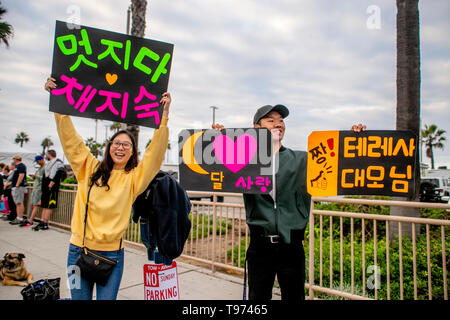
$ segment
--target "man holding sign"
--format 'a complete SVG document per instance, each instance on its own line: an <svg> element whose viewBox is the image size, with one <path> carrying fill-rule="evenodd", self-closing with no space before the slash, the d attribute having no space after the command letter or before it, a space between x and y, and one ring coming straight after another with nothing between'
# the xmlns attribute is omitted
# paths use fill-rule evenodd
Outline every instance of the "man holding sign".
<svg viewBox="0 0 450 320"><path fill-rule="evenodd" d="M310 203L311 198L307 191L307 152L294 150L286 147L281 144L286 129L284 120L289 114L289 109L279 104L274 106L268 105L259 108L254 115L253 124L255 128L263 127L271 131L273 151L277 158L278 166L275 162L272 166L276 170L273 178L275 182L273 191L270 195L266 194L244 194L244 202L246 210L247 222L250 232L250 244L246 254L246 259L248 266L249 300L271 300L275 277L277 277L280 287L283 300L295 301L304 300L305 264L305 258L303 246L304 233L309 219ZM355 131L360 131L366 129L359 125L351 128ZM219 124L213 124L213 129L222 130L223 126Z"/></svg>
<svg viewBox="0 0 450 320"><path fill-rule="evenodd" d="M50 110L54 112L58 132L64 151L78 182L78 186L71 224L71 235L68 257L68 277L72 300L91 300L95 283L98 299L116 300L122 276L124 263L123 236L128 225L132 205L137 196L142 193L159 170L167 148L169 131L167 126L171 97L167 90L169 64L167 59L158 55L152 41L85 27L70 30L61 22L57 22L56 28L52 76L46 80L45 89L51 93ZM112 117L118 121L135 123L156 128L152 140L139 163L137 146L131 133L125 130L115 133L108 142L102 162L92 155L75 128L68 115L108 119ZM103 277L103 269L95 268L99 265L107 266L113 272L107 277ZM146 76L136 77L127 71L133 68ZM88 257L94 257L91 264L81 259L87 256L86 252L90 252ZM152 60L160 65L150 70ZM156 82L163 85L159 89L152 85ZM137 105L133 108L127 107L130 102Z"/></svg>

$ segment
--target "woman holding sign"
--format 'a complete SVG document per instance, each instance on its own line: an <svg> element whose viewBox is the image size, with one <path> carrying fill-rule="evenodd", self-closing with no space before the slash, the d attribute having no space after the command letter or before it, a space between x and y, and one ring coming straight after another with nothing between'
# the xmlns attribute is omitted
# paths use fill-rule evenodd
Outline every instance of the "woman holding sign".
<svg viewBox="0 0 450 320"><path fill-rule="evenodd" d="M78 187L71 224L71 236L68 257L68 276L72 299L77 300L92 300L94 283L96 283L97 300L116 299L122 277L124 261L123 235L128 225L132 205L137 196L144 191L159 170L167 147L169 130L167 126L171 97L170 93L165 92L160 102L164 106L160 127L154 133L152 141L145 151L142 160L138 163L138 151L133 136L126 130L120 131L113 135L106 147L104 158L101 162L93 156L75 129L69 116L55 113L55 117L58 133L66 156L78 181ZM44 88L49 92L56 87L55 79L48 78ZM102 273L112 272L106 279L102 279Z"/></svg>

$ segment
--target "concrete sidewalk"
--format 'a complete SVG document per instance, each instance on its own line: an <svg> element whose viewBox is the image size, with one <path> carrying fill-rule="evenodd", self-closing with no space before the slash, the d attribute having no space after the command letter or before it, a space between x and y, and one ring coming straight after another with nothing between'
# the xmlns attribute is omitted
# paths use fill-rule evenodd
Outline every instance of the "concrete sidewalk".
<svg viewBox="0 0 450 320"><path fill-rule="evenodd" d="M70 232L52 227L47 230L33 231L30 227L22 228L11 225L6 221L0 219L0 256L3 257L5 253L16 252L25 254L25 266L33 275L33 281L46 278L61 278L60 294L61 298L70 298L70 293L67 283L66 266ZM177 261L180 300L242 300L243 278L218 272L213 273L208 269ZM148 263L146 251L125 245L125 265L121 284L118 295L118 300L144 300L143 265ZM21 291L23 287L11 286L4 286L0 283L0 300L22 300ZM273 299L279 299L279 295L274 294Z"/></svg>

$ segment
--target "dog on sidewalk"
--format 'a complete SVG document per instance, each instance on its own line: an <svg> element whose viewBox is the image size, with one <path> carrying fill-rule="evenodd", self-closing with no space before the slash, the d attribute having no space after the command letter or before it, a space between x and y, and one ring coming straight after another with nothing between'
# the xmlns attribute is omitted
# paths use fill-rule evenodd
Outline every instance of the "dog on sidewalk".
<svg viewBox="0 0 450 320"><path fill-rule="evenodd" d="M26 286L32 282L32 274L27 271L24 261L25 255L21 253L6 253L2 259L0 259L0 279L5 286L13 286L11 285ZM26 280L26 283L20 280Z"/></svg>

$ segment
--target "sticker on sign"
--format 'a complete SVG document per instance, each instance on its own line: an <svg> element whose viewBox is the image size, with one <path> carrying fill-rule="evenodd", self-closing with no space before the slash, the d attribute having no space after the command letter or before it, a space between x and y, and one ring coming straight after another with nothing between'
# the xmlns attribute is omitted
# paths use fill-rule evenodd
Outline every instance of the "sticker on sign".
<svg viewBox="0 0 450 320"><path fill-rule="evenodd" d="M143 268L144 274L144 300L179 300L179 290L178 281L177 266L174 260L172 264L168 266L163 264L145 264Z"/></svg>

